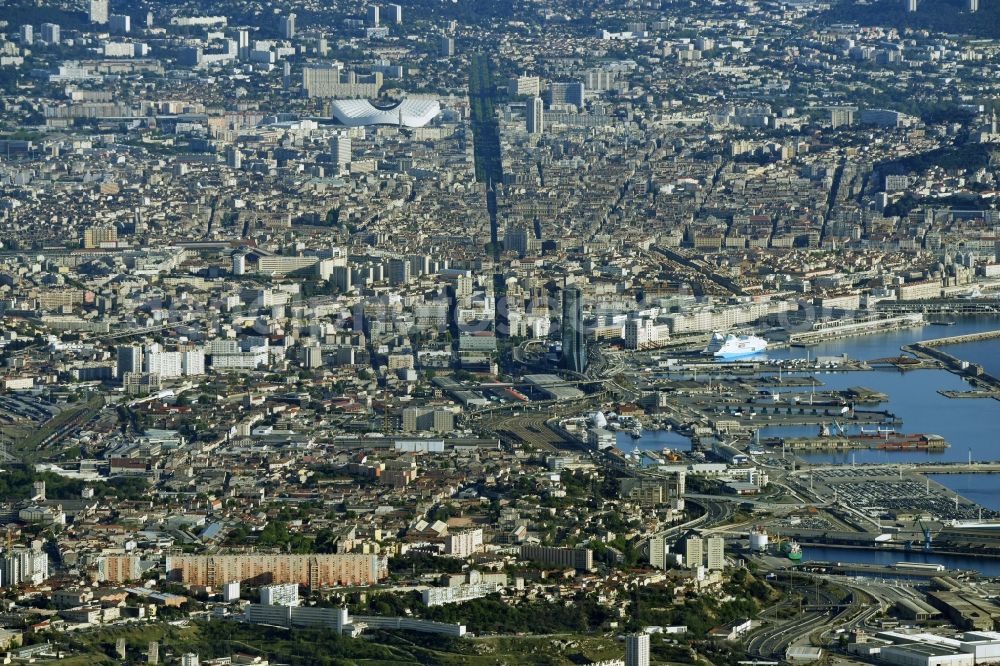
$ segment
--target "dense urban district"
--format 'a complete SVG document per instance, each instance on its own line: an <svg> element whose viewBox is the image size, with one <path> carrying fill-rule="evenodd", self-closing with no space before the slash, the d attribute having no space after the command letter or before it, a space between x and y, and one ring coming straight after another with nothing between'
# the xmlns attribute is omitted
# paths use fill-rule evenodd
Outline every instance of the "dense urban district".
<svg viewBox="0 0 1000 666"><path fill-rule="evenodd" d="M1000 78L1000 4L995 0L617 0L399 0L399 4L300 0L0 0L0 654L4 663L121 664L599 664L976 666L1000 661L1000 505L955 492L942 475L1000 473L1000 457L950 433L980 424L995 443L1000 372L953 346L1000 338ZM901 377L947 404L925 434L880 381ZM897 340L878 353L828 351L837 340Z"/></svg>

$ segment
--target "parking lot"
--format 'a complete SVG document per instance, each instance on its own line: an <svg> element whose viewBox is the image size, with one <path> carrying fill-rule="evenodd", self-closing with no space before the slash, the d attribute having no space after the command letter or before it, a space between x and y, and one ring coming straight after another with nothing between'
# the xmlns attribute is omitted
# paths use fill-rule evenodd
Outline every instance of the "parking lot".
<svg viewBox="0 0 1000 666"><path fill-rule="evenodd" d="M824 494L836 497L839 503L848 505L873 517L892 518L899 516L929 515L934 520L967 519L978 518L980 506L960 499L956 507L955 494L936 483L913 473L904 471L902 475L863 469L846 468L814 471L812 482L813 487ZM992 517L999 512L983 509L983 518Z"/></svg>

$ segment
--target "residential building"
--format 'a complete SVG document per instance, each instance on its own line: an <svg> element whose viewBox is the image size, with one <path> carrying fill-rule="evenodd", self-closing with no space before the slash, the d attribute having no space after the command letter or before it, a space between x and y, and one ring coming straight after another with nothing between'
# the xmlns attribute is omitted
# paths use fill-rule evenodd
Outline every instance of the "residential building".
<svg viewBox="0 0 1000 666"><path fill-rule="evenodd" d="M572 82L556 82L550 83L549 90L549 102L550 106L569 105L582 109L585 103L585 87L583 83L578 81Z"/></svg>
<svg viewBox="0 0 1000 666"><path fill-rule="evenodd" d="M58 24L48 23L43 23L41 26L41 39L48 44L53 45L57 45L61 43L60 32L60 27Z"/></svg>
<svg viewBox="0 0 1000 666"><path fill-rule="evenodd" d="M89 5L89 19L90 23L102 25L108 23L109 9L109 0L90 0Z"/></svg>
<svg viewBox="0 0 1000 666"><path fill-rule="evenodd" d="M339 171L349 167L352 156L352 141L350 136L345 134L338 134L330 139L330 147L331 159Z"/></svg>
<svg viewBox="0 0 1000 666"><path fill-rule="evenodd" d="M289 40L293 39L296 34L296 13L291 13L279 19L279 31L282 37Z"/></svg>
<svg viewBox="0 0 1000 666"><path fill-rule="evenodd" d="M388 575L386 558L370 554L348 553L306 555L276 554L188 555L167 557L167 569L168 577L188 584L216 586L235 580L250 584L273 583L295 583L312 588L327 585L367 585L383 579Z"/></svg>
<svg viewBox="0 0 1000 666"><path fill-rule="evenodd" d="M593 551L585 548L551 547L532 545L521 545L519 554L522 559L532 560L546 566L565 568L573 568L588 571L593 568Z"/></svg>
<svg viewBox="0 0 1000 666"><path fill-rule="evenodd" d="M239 581L229 581L223 585L222 591L223 601L228 602L239 600L241 595L241 585Z"/></svg>
<svg viewBox="0 0 1000 666"><path fill-rule="evenodd" d="M400 286L408 284L411 279L411 265L406 259L390 259L388 266L388 278L390 286Z"/></svg>
<svg viewBox="0 0 1000 666"><path fill-rule="evenodd" d="M113 584L119 584L140 579L142 573L140 556L123 552L102 554L97 560L97 582L105 582Z"/></svg>
<svg viewBox="0 0 1000 666"><path fill-rule="evenodd" d="M649 666L650 662L650 634L643 632L641 633L627 635L625 641L625 666Z"/></svg>
<svg viewBox="0 0 1000 666"><path fill-rule="evenodd" d="M48 555L39 549L14 546L14 548L0 552L0 586L9 587L24 584L39 585L49 577Z"/></svg>
<svg viewBox="0 0 1000 666"><path fill-rule="evenodd" d="M512 96L519 96L538 97L540 93L540 79L536 76L532 76L522 75L508 79L508 94Z"/></svg>
<svg viewBox="0 0 1000 666"><path fill-rule="evenodd" d="M125 345L116 347L116 376L123 381L126 373L138 373L142 371L143 363L143 348L138 345Z"/></svg>
<svg viewBox="0 0 1000 666"><path fill-rule="evenodd" d="M702 538L697 536L692 536L685 539L685 565L689 568L695 569L703 565L704 556L703 547L704 543Z"/></svg>
<svg viewBox="0 0 1000 666"><path fill-rule="evenodd" d="M724 537L718 536L712 536L707 538L706 542L707 546L707 569L714 571L720 571L724 569L725 565L725 555L724 551L725 545L725 541Z"/></svg>
<svg viewBox="0 0 1000 666"><path fill-rule="evenodd" d="M666 569L666 557L668 550L668 546L664 537L653 537L648 540L647 545L650 565L656 569Z"/></svg>
<svg viewBox="0 0 1000 666"><path fill-rule="evenodd" d="M467 558L478 552L483 547L483 530L480 528L463 531L446 536L445 541L445 554L460 558Z"/></svg>
<svg viewBox="0 0 1000 666"><path fill-rule="evenodd" d="M299 587L297 583L286 583L284 584L275 584L262 586L259 591L261 604L268 605L298 606L300 602L299 593Z"/></svg>
<svg viewBox="0 0 1000 666"><path fill-rule="evenodd" d="M106 244L113 244L117 242L118 238L117 228L110 226L101 226L99 227L89 227L84 231L83 246L86 249L92 249L99 248Z"/></svg>
<svg viewBox="0 0 1000 666"><path fill-rule="evenodd" d="M121 14L114 14L109 17L109 30L113 33L119 35L124 35L131 32L131 18L129 15Z"/></svg>
<svg viewBox="0 0 1000 666"><path fill-rule="evenodd" d="M433 587L422 590L421 595L423 603L427 606L435 606L453 603L461 603L486 596L497 592L500 586L495 583L480 583L445 587Z"/></svg>

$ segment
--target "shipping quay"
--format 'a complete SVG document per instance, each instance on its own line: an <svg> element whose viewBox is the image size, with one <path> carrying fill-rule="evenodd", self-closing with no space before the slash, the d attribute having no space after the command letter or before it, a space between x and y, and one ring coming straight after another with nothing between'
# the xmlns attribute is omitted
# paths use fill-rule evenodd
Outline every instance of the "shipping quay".
<svg viewBox="0 0 1000 666"><path fill-rule="evenodd" d="M788 334L788 343L794 346L815 344L838 338L877 333L882 333L907 328L923 326L926 322L923 313L912 313L896 315L888 315L884 313L864 315L814 323L809 330L792 332Z"/></svg>
<svg viewBox="0 0 1000 666"><path fill-rule="evenodd" d="M948 571L944 565L909 562L902 562L889 566L882 566L859 563L809 561L809 568L814 571L821 569L831 573L854 576L859 575L890 578L897 577L934 579L945 575ZM974 579L979 577L979 572L970 569L957 572L964 577Z"/></svg>
<svg viewBox="0 0 1000 666"><path fill-rule="evenodd" d="M1000 560L1000 512L984 508L927 476L944 472L1000 472L1000 461L982 463L952 463L853 465L810 465L804 462L784 478L785 485L803 500L803 505L783 511L778 504L767 501L752 503L754 513L761 512L757 526L778 539L792 539L804 546L900 552L932 552L943 555L971 555ZM738 530L725 531L730 537L745 538Z"/></svg>
<svg viewBox="0 0 1000 666"><path fill-rule="evenodd" d="M830 436L826 434L816 438L770 438L761 441L765 445L795 451L831 451L852 450L923 451L937 451L947 449L950 445L942 436L930 434L905 434L889 432L883 434Z"/></svg>
<svg viewBox="0 0 1000 666"><path fill-rule="evenodd" d="M921 359L937 361L943 367L956 374L969 378L977 389L970 394L966 394L961 397L996 397L1000 390L1000 378L986 372L981 365L969 363L939 348L946 346L1000 338L1000 330L994 330L964 335L940 338L907 345L902 347L903 351L908 352ZM959 397L948 393L941 393L949 397Z"/></svg>
<svg viewBox="0 0 1000 666"><path fill-rule="evenodd" d="M650 410L653 415L645 419L646 424L654 423L684 432L705 428L712 432L734 435L749 434L763 427L811 426L821 430L832 426L864 428L874 434L883 435L886 428L896 428L903 423L897 415L887 410L858 408L857 404L877 404L886 400L885 394L862 387L854 387L844 390L816 390L822 383L814 378L776 382L760 381L734 384L704 375L703 381L661 379L641 386L656 403ZM885 446L884 436L877 444ZM853 439L865 440L863 434Z"/></svg>

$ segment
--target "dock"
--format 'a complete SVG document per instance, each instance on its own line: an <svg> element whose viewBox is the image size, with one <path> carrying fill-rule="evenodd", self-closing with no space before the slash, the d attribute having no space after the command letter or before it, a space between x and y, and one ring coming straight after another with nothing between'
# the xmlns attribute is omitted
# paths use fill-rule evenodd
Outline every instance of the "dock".
<svg viewBox="0 0 1000 666"><path fill-rule="evenodd" d="M987 399L991 398L1000 400L1000 390L974 390L966 391L944 390L938 390L939 395L952 399Z"/></svg>
<svg viewBox="0 0 1000 666"><path fill-rule="evenodd" d="M845 575L862 575L891 578L899 577L932 579L955 572L941 565L931 565L919 566L924 563L907 563L901 562L891 566L883 566L859 563L839 562L809 562L810 567L826 569L830 572ZM979 576L978 572L971 570L958 572L969 578L975 578Z"/></svg>

